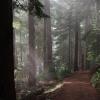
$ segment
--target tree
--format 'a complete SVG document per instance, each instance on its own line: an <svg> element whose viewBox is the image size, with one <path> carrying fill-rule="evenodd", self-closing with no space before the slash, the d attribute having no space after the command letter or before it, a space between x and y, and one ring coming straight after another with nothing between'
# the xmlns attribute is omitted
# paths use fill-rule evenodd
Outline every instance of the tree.
<svg viewBox="0 0 100 100"><path fill-rule="evenodd" d="M53 22L53 26L55 29L53 33L53 34L55 45L57 45L55 49L53 57L54 57L56 67L62 67L64 64L64 67L71 71L73 67L71 66L73 66L74 54L74 35L75 37L74 32L75 34L74 29L74 25L75 19L73 15L74 15L74 10L72 2L66 1L64 1L61 3L67 6L68 4L69 6L70 7L65 9L64 6L60 5L59 3L55 4L54 5L55 11L50 11L53 13L52 18L54 18Z"/></svg>
<svg viewBox="0 0 100 100"><path fill-rule="evenodd" d="M72 55L73 57L72 52L73 54L72 48L73 50L72 45L72 31L73 27L72 22L73 18L72 20L72 12L73 14L72 9L70 9L68 19L68 26L67 24L69 35L69 62L68 67L69 65L69 70L71 70L73 60L72 62Z"/></svg>
<svg viewBox="0 0 100 100"><path fill-rule="evenodd" d="M79 39L79 20L77 16L76 17L75 30L75 50L74 63L74 71L78 71L78 51ZM77 14L76 13L76 15L77 15Z"/></svg>
<svg viewBox="0 0 100 100"><path fill-rule="evenodd" d="M96 6L96 10L97 12L96 11L97 15L97 27L100 28L100 0L95 0Z"/></svg>
<svg viewBox="0 0 100 100"><path fill-rule="evenodd" d="M45 13L50 17L48 18L44 18L44 70L48 73L50 72L48 72L50 68L51 66L52 68L52 38L51 29L51 25L50 12L50 1L49 0L45 0L44 3L45 3L44 8L45 6ZM50 77L50 75L46 75L49 77Z"/></svg>
<svg viewBox="0 0 100 100"><path fill-rule="evenodd" d="M28 23L29 28L28 26L29 30L29 51L28 60L29 62L27 66L30 66L29 71L28 69L29 73L29 83L30 87L33 86L35 86L36 82L36 72L35 57L35 34L34 21L34 17L37 16L38 18L47 17L47 16L43 11L43 7L42 3L38 0L29 0L28 5L26 5L27 3L26 2L28 1L24 1L20 2L19 0L14 0L13 3L13 8L17 10L18 12L19 8L21 10L28 11L29 12L28 19L29 25Z"/></svg>
<svg viewBox="0 0 100 100"><path fill-rule="evenodd" d="M0 10L2 13L1 17L1 21L0 25L2 28L0 30L1 34L0 35L0 43L1 47L0 52L0 64L1 68L0 73L0 99L5 100L16 100L15 86L14 77L14 62L13 47L13 35L12 20L12 0L8 0L8 1L5 0L1 3L4 5L6 5L1 8L5 10Z"/></svg>
<svg viewBox="0 0 100 100"><path fill-rule="evenodd" d="M30 65L28 66L30 67L29 70L29 80L28 78L29 83L29 87L35 86L36 84L36 71L35 58L35 34L34 21L34 7L32 11L30 10L29 9L28 20L29 34L29 60L28 58L29 62ZM31 4L35 2L34 0L33 1L29 0L29 7L31 7ZM33 10L33 14L32 12Z"/></svg>

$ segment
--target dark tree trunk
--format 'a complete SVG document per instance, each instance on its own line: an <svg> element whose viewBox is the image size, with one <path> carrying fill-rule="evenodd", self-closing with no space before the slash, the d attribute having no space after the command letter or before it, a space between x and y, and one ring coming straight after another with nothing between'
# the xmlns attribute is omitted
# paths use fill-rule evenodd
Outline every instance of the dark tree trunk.
<svg viewBox="0 0 100 100"><path fill-rule="evenodd" d="M82 63L82 47L81 42L82 44L81 35L81 34L78 34L78 64L79 70L82 70L82 66L83 68ZM80 33L80 29L79 32Z"/></svg>
<svg viewBox="0 0 100 100"><path fill-rule="evenodd" d="M2 12L0 19L1 19L0 24L1 29L0 30L0 68L1 66L0 71L0 100L16 100L15 86L14 77L14 60L13 45L13 35L12 20L13 16L12 15L12 0L3 0L0 7L3 7L0 10L1 14ZM4 5L6 6L1 6Z"/></svg>
<svg viewBox="0 0 100 100"><path fill-rule="evenodd" d="M69 28L69 70L71 66L71 33Z"/></svg>
<svg viewBox="0 0 100 100"><path fill-rule="evenodd" d="M75 49L74 62L74 71L78 71L79 70L78 67L78 43L79 39L78 41L79 37L78 38L79 34L79 24L77 16L76 18L75 31Z"/></svg>
<svg viewBox="0 0 100 100"><path fill-rule="evenodd" d="M71 26L72 22L72 10L69 14L68 21L68 26L69 38L69 67L68 65L69 69L70 70L71 70L72 60L72 54L71 56L72 50L71 51L72 47L71 49L72 45L71 38L72 34L71 36L71 31L72 27L71 29L72 24Z"/></svg>
<svg viewBox="0 0 100 100"><path fill-rule="evenodd" d="M51 19L49 18L44 18L44 68L47 72L49 69L49 67L52 67L52 40L51 27ZM45 0L45 13L50 16L50 1L49 0Z"/></svg>
<svg viewBox="0 0 100 100"><path fill-rule="evenodd" d="M81 69L84 70L85 65L84 64L84 54L82 54L82 58L81 61L82 59L81 63L82 61L82 65Z"/></svg>

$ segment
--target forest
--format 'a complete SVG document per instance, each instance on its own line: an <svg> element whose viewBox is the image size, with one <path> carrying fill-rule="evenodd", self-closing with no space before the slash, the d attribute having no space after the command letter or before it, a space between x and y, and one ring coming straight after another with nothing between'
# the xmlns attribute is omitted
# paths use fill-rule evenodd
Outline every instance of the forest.
<svg viewBox="0 0 100 100"><path fill-rule="evenodd" d="M12 9L13 15L12 17L13 21L12 26L13 24L13 32L12 43L11 41L13 49L11 50L9 45L9 51L6 53L10 56L6 59L12 59L13 64L10 63L11 60L6 61L9 66L14 66L12 69L12 77L9 71L8 73L12 79L13 84L12 87L15 86L14 90L16 94L16 100L100 100L100 0L12 0ZM12 56L9 52L13 52ZM2 90L0 85L0 92ZM3 63L5 61L1 60ZM3 100L8 100L7 98ZM1 96L0 100L2 100ZM0 84L1 85L1 81Z"/></svg>

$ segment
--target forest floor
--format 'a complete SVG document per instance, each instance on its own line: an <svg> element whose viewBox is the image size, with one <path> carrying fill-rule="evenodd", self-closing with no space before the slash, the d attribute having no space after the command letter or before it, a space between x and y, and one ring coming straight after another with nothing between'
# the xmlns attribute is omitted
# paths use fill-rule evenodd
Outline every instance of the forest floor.
<svg viewBox="0 0 100 100"><path fill-rule="evenodd" d="M100 96L97 92L95 88L93 87L92 86L90 82L90 76L89 72L85 72L87 71L83 72L75 72L74 74L67 78L65 78L63 82L57 86L56 87L53 91L53 88L52 90L47 92L47 97L50 98L46 100L100 100Z"/></svg>

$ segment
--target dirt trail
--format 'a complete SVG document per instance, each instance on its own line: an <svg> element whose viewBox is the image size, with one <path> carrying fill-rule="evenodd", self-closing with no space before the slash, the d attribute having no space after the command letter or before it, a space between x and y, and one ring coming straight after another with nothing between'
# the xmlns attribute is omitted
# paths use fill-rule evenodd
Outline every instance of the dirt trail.
<svg viewBox="0 0 100 100"><path fill-rule="evenodd" d="M65 79L63 83L63 86L58 89L52 93L48 95L52 98L49 100L100 100L99 96L96 91L95 88L93 88L90 82L90 77L89 72L78 72L74 73L71 77Z"/></svg>

